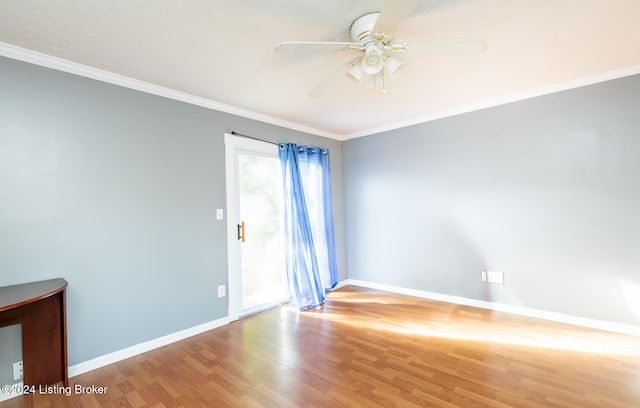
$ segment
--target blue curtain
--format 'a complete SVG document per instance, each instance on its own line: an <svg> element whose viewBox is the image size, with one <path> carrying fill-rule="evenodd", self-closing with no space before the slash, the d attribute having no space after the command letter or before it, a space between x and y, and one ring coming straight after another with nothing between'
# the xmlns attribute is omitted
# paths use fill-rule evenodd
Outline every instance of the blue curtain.
<svg viewBox="0 0 640 408"><path fill-rule="evenodd" d="M281 145L279 152L284 184L284 210L285 262L292 305L301 310L317 307L323 304L326 290L333 288L338 282L337 266L335 256L335 248L330 180L329 151L318 147L299 146L290 143Z"/></svg>

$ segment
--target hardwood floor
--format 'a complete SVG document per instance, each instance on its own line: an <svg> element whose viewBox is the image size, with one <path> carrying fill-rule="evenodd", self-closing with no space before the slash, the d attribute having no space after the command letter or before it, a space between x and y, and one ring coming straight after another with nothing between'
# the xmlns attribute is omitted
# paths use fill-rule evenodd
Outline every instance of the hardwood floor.
<svg viewBox="0 0 640 408"><path fill-rule="evenodd" d="M640 407L640 338L477 309L348 286L330 294L324 309L299 314L288 307L277 308L103 368L72 378L70 394L21 396L0 404L0 408L31 407L402 407ZM106 387L105 394L76 394L76 385Z"/></svg>

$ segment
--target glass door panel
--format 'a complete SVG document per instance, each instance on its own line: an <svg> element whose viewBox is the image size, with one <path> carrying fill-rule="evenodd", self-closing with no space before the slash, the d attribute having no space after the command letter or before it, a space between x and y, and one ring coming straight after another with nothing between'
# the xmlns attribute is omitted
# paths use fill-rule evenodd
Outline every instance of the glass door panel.
<svg viewBox="0 0 640 408"><path fill-rule="evenodd" d="M282 214L281 193L282 189L280 164L277 156L245 151L238 154L239 198L239 211L241 223L244 222L244 238L241 242L240 261L242 288L242 311L246 312L285 300L287 296L286 282L284 268L283 243L281 220Z"/></svg>

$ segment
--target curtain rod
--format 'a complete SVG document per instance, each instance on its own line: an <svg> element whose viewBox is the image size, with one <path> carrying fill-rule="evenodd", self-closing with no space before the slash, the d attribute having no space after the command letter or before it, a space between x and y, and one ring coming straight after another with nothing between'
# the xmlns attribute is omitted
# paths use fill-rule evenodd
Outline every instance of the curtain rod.
<svg viewBox="0 0 640 408"><path fill-rule="evenodd" d="M268 143L280 146L282 144L280 143L272 142L270 141L254 137L239 133L235 131L231 131L231 134L234 135L244 137L251 139Z"/></svg>
<svg viewBox="0 0 640 408"><path fill-rule="evenodd" d="M254 137L239 133L235 131L231 131L231 135L239 136L247 138L254 140L276 145L282 148L285 146L285 145L286 144L273 142L266 140ZM326 148L319 148L323 154L326 154L329 150Z"/></svg>

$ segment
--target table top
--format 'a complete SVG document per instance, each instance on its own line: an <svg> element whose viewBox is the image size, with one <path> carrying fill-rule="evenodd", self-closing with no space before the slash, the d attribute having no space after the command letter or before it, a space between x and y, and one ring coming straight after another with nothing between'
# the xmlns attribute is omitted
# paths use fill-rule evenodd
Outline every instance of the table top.
<svg viewBox="0 0 640 408"><path fill-rule="evenodd" d="M51 296L63 290L67 287L68 283L65 279L61 278L53 279L28 283L2 287L0 287L0 312L7 310L16 308Z"/></svg>

